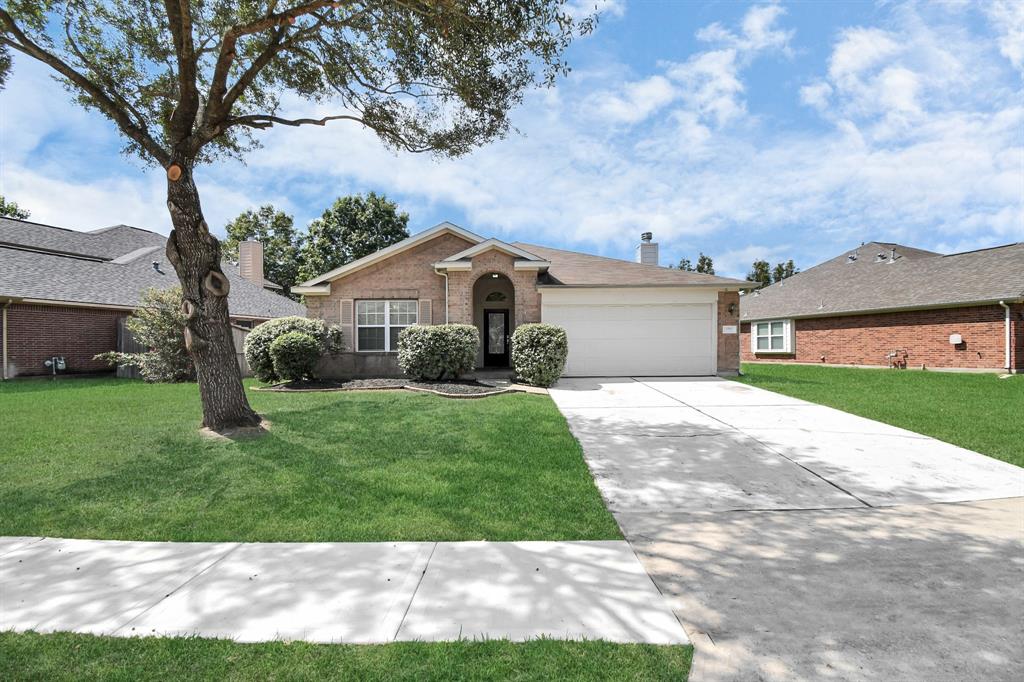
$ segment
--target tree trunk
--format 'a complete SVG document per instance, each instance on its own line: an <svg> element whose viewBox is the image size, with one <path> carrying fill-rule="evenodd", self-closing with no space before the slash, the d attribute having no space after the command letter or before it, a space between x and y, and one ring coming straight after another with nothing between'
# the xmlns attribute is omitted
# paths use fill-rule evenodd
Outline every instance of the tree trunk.
<svg viewBox="0 0 1024 682"><path fill-rule="evenodd" d="M187 321L185 330L186 344L196 367L203 412L203 425L215 431L259 425L261 418L250 406L245 394L230 327L227 296L230 286L220 267L220 242L210 233L203 216L190 162L180 160L168 168L168 206L173 226L167 242L166 254L177 274L181 284Z"/></svg>

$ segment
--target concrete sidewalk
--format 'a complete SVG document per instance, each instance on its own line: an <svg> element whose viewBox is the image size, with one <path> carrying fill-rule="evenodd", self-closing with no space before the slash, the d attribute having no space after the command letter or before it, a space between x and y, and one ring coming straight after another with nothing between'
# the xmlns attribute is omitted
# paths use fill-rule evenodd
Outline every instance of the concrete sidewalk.
<svg viewBox="0 0 1024 682"><path fill-rule="evenodd" d="M238 641L301 640L320 642L381 643L399 640L443 640L484 637L523 640L541 636L679 645L689 642L682 628L626 541L569 542L229 543L166 543L0 537L0 630L72 631L124 636L187 635L230 638Z"/></svg>

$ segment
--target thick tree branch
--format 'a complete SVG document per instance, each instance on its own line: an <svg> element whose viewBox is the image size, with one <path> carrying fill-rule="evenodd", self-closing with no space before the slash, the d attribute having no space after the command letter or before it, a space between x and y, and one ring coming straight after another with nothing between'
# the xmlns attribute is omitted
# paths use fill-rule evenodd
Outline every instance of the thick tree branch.
<svg viewBox="0 0 1024 682"><path fill-rule="evenodd" d="M11 47L48 65L88 95L102 111L110 117L127 136L135 142L156 161L162 165L169 163L169 154L154 139L145 127L134 122L129 114L102 88L55 55L40 46L29 38L17 25L9 13L0 7L0 25L5 35L0 42Z"/></svg>
<svg viewBox="0 0 1024 682"><path fill-rule="evenodd" d="M270 128L275 124L296 127L307 125L325 126L329 122L337 120L350 120L361 124L383 135L396 145L412 153L421 153L434 150L430 145L414 145L402 135L400 131L376 122L368 121L363 117L356 115L334 115L321 118L304 118L290 119L267 114L260 114L229 118L224 125L239 125L262 130Z"/></svg>
<svg viewBox="0 0 1024 682"><path fill-rule="evenodd" d="M230 105L226 103L225 96L228 91L227 80L236 55L237 42L241 37L261 32L275 27L282 28L292 24L297 18L327 7L339 8L343 5L351 5L351 0L344 2L333 0L317 0L313 2L304 3L278 13L274 12L276 2L271 4L266 15L255 21L234 26L225 33L221 42L221 49L214 69L208 101L208 109L213 111L212 122L225 115L230 109ZM250 78L249 83L258 74L257 70ZM276 52L271 52L268 59L273 57Z"/></svg>
<svg viewBox="0 0 1024 682"><path fill-rule="evenodd" d="M190 135L195 124L200 102L196 79L197 75L197 57L195 51L191 10L188 0L165 0L165 4L169 26L172 34L178 65L179 102L171 116L170 127L172 135L171 144L175 146Z"/></svg>

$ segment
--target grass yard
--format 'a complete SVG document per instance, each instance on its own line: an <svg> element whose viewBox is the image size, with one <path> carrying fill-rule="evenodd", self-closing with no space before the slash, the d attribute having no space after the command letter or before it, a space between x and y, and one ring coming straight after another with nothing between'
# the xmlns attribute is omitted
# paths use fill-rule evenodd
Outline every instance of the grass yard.
<svg viewBox="0 0 1024 682"><path fill-rule="evenodd" d="M200 407L196 385L148 385L140 381L108 379L21 380L0 384L0 535L187 541L583 540L621 537L592 480L579 447L553 403L545 396L518 394L475 400L454 400L405 392L303 393L249 393L254 407L272 422L272 433L260 439L232 443L210 442L199 437Z"/></svg>
<svg viewBox="0 0 1024 682"><path fill-rule="evenodd" d="M1024 379L1021 375L1002 380L993 374L985 374L876 369L843 368L774 364L745 364L737 381L825 405L937 438L1020 466L1024 466Z"/></svg>
<svg viewBox="0 0 1024 682"><path fill-rule="evenodd" d="M495 641L421 643L417 642L380 645L316 645L301 642L249 644L207 639L113 638L71 634L0 633L0 680L94 680L134 682L148 680L299 680L322 679L351 680L424 680L428 679L495 680L686 680L692 655L692 647L539 640L522 643Z"/></svg>

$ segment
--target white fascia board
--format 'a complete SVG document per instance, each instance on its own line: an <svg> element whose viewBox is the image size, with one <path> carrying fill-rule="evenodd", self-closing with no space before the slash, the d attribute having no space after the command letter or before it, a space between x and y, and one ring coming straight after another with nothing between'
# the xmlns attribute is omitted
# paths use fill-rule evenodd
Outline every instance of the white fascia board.
<svg viewBox="0 0 1024 682"><path fill-rule="evenodd" d="M470 271L472 268L472 261L441 261L433 264L434 270L455 271Z"/></svg>
<svg viewBox="0 0 1024 682"><path fill-rule="evenodd" d="M490 249L495 249L520 258L530 261L540 262L542 259L531 253L520 248L494 238L481 242L460 252L446 258L444 262L456 261L472 257Z"/></svg>
<svg viewBox="0 0 1024 682"><path fill-rule="evenodd" d="M311 286L295 286L291 288L291 292L308 296L325 296L331 294L331 286L329 282L326 284Z"/></svg>
<svg viewBox="0 0 1024 682"><path fill-rule="evenodd" d="M302 283L301 287L310 287L329 282L412 248L442 233L451 233L477 244L484 241L484 238L449 222L443 222L386 248L323 274L315 278Z"/></svg>
<svg viewBox="0 0 1024 682"><path fill-rule="evenodd" d="M518 271L541 270L548 269L551 265L550 261L536 260L518 260L514 262L514 269Z"/></svg>

